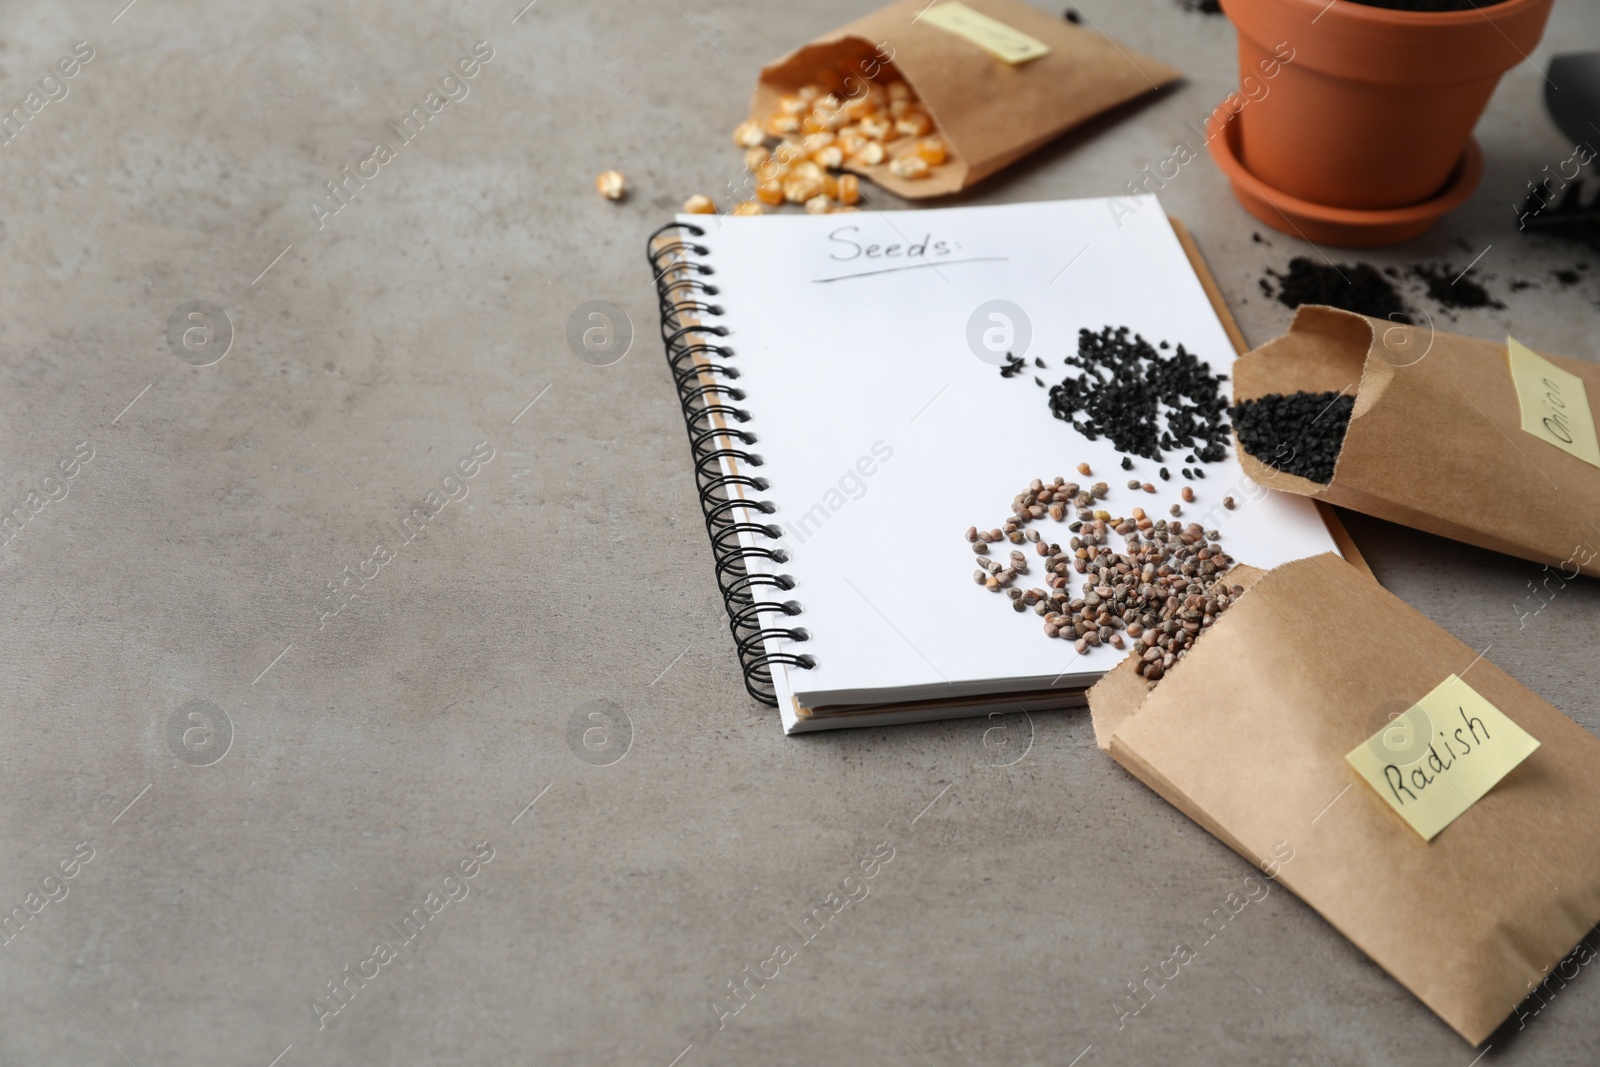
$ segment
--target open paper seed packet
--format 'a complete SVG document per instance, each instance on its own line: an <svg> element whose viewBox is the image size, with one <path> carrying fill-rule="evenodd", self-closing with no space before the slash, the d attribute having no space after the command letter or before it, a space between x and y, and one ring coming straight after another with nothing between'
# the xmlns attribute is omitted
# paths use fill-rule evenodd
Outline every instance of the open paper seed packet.
<svg viewBox="0 0 1600 1067"><path fill-rule="evenodd" d="M1180 71L1092 31L1015 0L901 0L814 40L764 68L752 100L750 122L763 133L795 140L840 131L841 142L852 139L842 131L857 118L850 110L875 87L904 86L884 105L904 107L931 118L931 124L898 129L895 114L882 116L891 126L885 135L842 144L835 165L860 174L903 198L918 199L955 193L992 174L1095 116L1178 79ZM920 142L927 136L944 143L928 160L916 161ZM809 86L832 97L802 99Z"/></svg>
<svg viewBox="0 0 1600 1067"><path fill-rule="evenodd" d="M1240 357L1234 367L1236 401L1340 392L1355 399L1341 443L1334 434L1331 480L1324 483L1286 471L1308 438L1323 437L1336 415L1315 416L1319 401L1305 406L1318 424L1302 434L1291 428L1251 441L1241 432L1239 459L1246 475L1270 488L1311 497L1400 524L1562 569L1564 576L1600 575L1600 450L1597 446L1593 402L1600 397L1600 365L1533 351L1514 340L1500 343L1367 317L1328 307L1300 307L1287 333Z"/></svg>
<svg viewBox="0 0 1600 1067"><path fill-rule="evenodd" d="M1175 667L1153 685L1138 675L1132 658L1110 673L1088 693L1097 743L1128 771L1252 863L1260 863L1470 1042L1481 1044L1600 918L1600 740L1350 565L1331 554L1291 562L1268 573L1235 568L1245 592Z"/></svg>

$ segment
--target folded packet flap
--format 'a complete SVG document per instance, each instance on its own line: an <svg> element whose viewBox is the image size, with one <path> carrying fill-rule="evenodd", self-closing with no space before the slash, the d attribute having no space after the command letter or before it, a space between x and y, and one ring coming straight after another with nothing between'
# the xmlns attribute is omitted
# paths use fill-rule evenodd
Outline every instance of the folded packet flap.
<svg viewBox="0 0 1600 1067"><path fill-rule="evenodd" d="M1600 741L1339 558L1326 555L1278 567L1229 610L1112 734L1111 753L1132 770L1160 777L1162 793L1254 863L1272 856L1281 841L1295 850L1278 878L1471 1042L1481 1043L1600 917ZM1433 841L1424 841L1345 761L1345 756L1453 672L1461 677L1542 745Z"/></svg>

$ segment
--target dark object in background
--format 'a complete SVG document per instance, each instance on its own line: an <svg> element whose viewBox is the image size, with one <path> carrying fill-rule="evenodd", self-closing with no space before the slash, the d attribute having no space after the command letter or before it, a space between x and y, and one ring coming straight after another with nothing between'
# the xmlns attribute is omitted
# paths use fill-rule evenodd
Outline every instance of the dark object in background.
<svg viewBox="0 0 1600 1067"><path fill-rule="evenodd" d="M1071 7L1064 10L1063 16L1066 21L1076 25L1081 24L1082 20L1081 14Z"/></svg>
<svg viewBox="0 0 1600 1067"><path fill-rule="evenodd" d="M1548 180L1538 185L1523 204L1519 216L1519 227L1522 231L1540 233L1586 241L1596 250L1600 250L1600 190L1585 199L1587 188L1583 181L1573 181L1559 191L1553 190Z"/></svg>
<svg viewBox="0 0 1600 1067"><path fill-rule="evenodd" d="M1600 76L1600 52L1562 54L1553 58L1548 69L1544 94L1547 109L1557 126L1576 145L1593 145L1600 136Z"/></svg>
<svg viewBox="0 0 1600 1067"><path fill-rule="evenodd" d="M1181 344L1168 356L1126 327L1106 327L1098 334L1080 329L1078 351L1064 362L1077 370L1049 390L1050 411L1092 441L1106 435L1120 451L1156 461L1163 460L1163 450L1191 450L1201 462L1213 462L1224 457L1229 430L1224 418L1227 402L1219 389L1226 376L1216 374Z"/></svg>
<svg viewBox="0 0 1600 1067"><path fill-rule="evenodd" d="M1448 265L1427 265L1417 264L1412 267L1412 273L1426 283L1429 296L1443 307L1451 309L1505 308L1504 304L1490 295L1482 285Z"/></svg>
<svg viewBox="0 0 1600 1067"><path fill-rule="evenodd" d="M1179 4L1188 11L1206 14L1222 14L1220 0L1179 0Z"/></svg>
<svg viewBox="0 0 1600 1067"><path fill-rule="evenodd" d="M1354 397L1336 392L1301 392L1286 394L1268 394L1244 401L1229 410L1241 447L1257 460L1274 468L1322 484L1330 484L1352 414Z"/></svg>
<svg viewBox="0 0 1600 1067"><path fill-rule="evenodd" d="M1266 279L1262 279L1262 290L1289 308L1297 308L1306 304L1321 304L1373 317L1410 324L1415 321L1413 313L1396 288L1376 267L1366 263L1337 264L1318 262L1306 257L1296 257L1289 262L1289 273L1285 276L1269 270L1267 274L1278 281L1278 289L1274 295Z"/></svg>

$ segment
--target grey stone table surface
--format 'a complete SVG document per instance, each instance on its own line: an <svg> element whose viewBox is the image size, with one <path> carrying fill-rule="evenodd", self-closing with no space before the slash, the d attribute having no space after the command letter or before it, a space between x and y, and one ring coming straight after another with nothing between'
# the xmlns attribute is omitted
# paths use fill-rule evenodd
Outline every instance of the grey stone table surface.
<svg viewBox="0 0 1600 1067"><path fill-rule="evenodd" d="M28 112L1 150L0 492L27 520L1 547L0 907L15 918L0 952L0 1064L818 1064L1470 1064L1478 1054L1287 891L1252 903L1135 1017L1118 1018L1127 990L1237 890L1251 868L1097 752L1083 712L1002 725L976 720L790 739L743 691L721 617L680 419L654 333L643 237L693 191L718 195L741 168L729 140L760 64L868 9L860 0L783 4L710 0L474 0L451 4L12 0L0 26L0 106ZM1581 271L1582 249L1518 235L1513 207L1529 179L1573 150L1541 112L1542 71L1552 51L1600 44L1600 7L1559 0L1543 47L1506 76L1479 131L1489 165L1473 202L1415 245L1361 257L1378 264L1469 263L1505 307L1450 314L1409 291L1445 327L1593 359L1600 270ZM1594 650L1600 595L1592 580L1534 599L1541 568L1356 517L1349 525L1383 583L1592 730L1600 729ZM1112 194L1171 148L1234 85L1232 28L1167 0L1076 0L1091 24L1188 71L1184 84L1046 149L961 201L987 203ZM1289 316L1257 283L1311 248L1252 223L1204 158L1186 166L1161 195L1191 227L1252 342L1279 332ZM1585 972L1494 1038L1481 1063L1578 1064L1600 1059L1600 979ZM608 368L575 359L564 339L569 314L592 298L620 303L638 332L630 355ZM388 131L480 43L470 77L410 144ZM379 139L399 145L337 213L325 185L359 169ZM611 166L628 173L636 193L617 206L596 197L592 177ZM395 526L433 492L446 504L402 543ZM810 941L796 931L831 892L839 909ZM359 595L334 615L328 589L357 572ZM182 307L193 300L224 309L211 334ZM78 48L71 79L39 83Z"/></svg>

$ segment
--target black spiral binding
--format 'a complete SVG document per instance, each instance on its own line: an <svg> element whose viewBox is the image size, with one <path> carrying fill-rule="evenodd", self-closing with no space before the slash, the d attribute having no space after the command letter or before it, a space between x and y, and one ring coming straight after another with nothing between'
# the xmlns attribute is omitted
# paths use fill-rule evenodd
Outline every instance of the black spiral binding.
<svg viewBox="0 0 1600 1067"><path fill-rule="evenodd" d="M809 655L768 651L768 639L809 640L805 628L763 625L762 616L798 616L803 609L797 601L756 601L754 590L763 586L789 591L796 584L790 575L753 572L746 567L746 560L788 561L783 548L742 543L747 536L776 541L782 533L780 526L748 521L749 513L770 514L776 510L772 502L739 495L738 489L765 492L768 480L742 471L763 466L762 456L748 449L758 439L742 427L752 416L739 405L747 395L731 383L739 377L738 369L726 363L736 355L731 347L714 341L729 335L728 327L704 323L723 314L722 307L709 301L719 293L716 286L703 281L714 269L689 257L708 255L702 228L673 221L651 234L646 246L658 294L662 338L687 428L700 501L716 564L715 571L748 692L758 701L776 707L771 670L774 663L812 669L816 661ZM662 240L669 231L677 231L673 240Z"/></svg>

